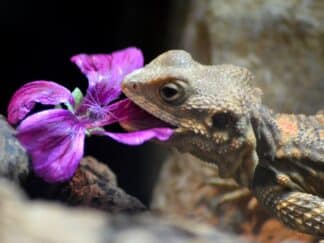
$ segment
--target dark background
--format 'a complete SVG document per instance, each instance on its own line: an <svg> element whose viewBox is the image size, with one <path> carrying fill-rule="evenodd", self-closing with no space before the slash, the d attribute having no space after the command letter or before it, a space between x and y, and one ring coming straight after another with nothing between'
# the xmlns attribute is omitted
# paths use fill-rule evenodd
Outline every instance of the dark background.
<svg viewBox="0 0 324 243"><path fill-rule="evenodd" d="M0 62L0 95L1 99L0 106L0 113L6 115L6 108L10 98L14 91L26 82L42 79L56 81L72 90L76 85L85 91L87 87L87 80L69 60L71 56L80 53L108 53L112 51L130 46L137 46L143 50L147 62L167 48L167 37L169 22L171 0L149 1L127 1L123 0L113 1L68 1L0 0L0 51L1 55ZM86 140L86 154L90 154L107 163L117 175L119 183L126 191L136 196L147 204L153 181L157 175L158 167L156 163L162 159L154 151L159 149L149 144L138 147L130 147L121 145L107 138L93 138Z"/></svg>

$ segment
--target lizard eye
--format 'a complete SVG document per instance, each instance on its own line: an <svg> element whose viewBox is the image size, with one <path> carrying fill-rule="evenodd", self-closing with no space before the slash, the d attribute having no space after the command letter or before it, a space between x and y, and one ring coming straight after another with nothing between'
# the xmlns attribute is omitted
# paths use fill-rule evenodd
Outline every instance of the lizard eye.
<svg viewBox="0 0 324 243"><path fill-rule="evenodd" d="M161 98L167 103L178 105L183 102L186 96L186 88L185 90L186 83L183 81L179 80L175 80L175 81L170 82L163 85L159 90Z"/></svg>

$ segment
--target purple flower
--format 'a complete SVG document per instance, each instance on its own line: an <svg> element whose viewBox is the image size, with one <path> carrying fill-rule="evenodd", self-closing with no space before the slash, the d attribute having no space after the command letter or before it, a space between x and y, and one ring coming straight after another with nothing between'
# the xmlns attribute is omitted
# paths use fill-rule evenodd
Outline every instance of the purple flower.
<svg viewBox="0 0 324 243"><path fill-rule="evenodd" d="M153 122L149 129L124 133L115 133L104 130L103 126L118 122L125 125L129 121L142 119L148 123L155 120L127 99L116 101L121 93L121 80L129 73L143 66L143 57L141 51L135 48L128 48L108 55L104 54L90 55L82 54L72 57L71 61L76 64L87 77L89 81L89 86L84 98L78 89L71 93L68 89L54 82L48 81L36 81L28 83L15 92L8 106L8 120L12 125L21 122L17 129L17 137L31 156L34 172L48 182L62 182L72 177L83 155L84 141L85 135L102 135L107 136L119 142L131 145L138 145L153 138L166 141L172 134L172 130L166 127L160 122ZM56 105L53 109L46 110L27 116L37 102L46 105ZM68 109L60 108L63 103Z"/></svg>

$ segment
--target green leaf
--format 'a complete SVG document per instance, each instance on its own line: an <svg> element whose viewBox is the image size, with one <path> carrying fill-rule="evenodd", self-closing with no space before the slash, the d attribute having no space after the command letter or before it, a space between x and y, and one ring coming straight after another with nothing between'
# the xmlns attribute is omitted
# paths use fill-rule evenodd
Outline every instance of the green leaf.
<svg viewBox="0 0 324 243"><path fill-rule="evenodd" d="M72 91L72 96L74 97L75 103L75 107L78 107L82 100L84 96L83 95L81 90L77 87Z"/></svg>

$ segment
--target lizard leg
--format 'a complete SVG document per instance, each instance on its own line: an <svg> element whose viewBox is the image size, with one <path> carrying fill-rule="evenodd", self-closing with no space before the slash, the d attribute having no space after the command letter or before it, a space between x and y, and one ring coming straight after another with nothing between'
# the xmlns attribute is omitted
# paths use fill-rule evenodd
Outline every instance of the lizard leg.
<svg viewBox="0 0 324 243"><path fill-rule="evenodd" d="M221 188L236 189L240 188L240 186L234 181L236 180L225 178L227 179L225 179L218 177L213 177L209 179L208 179L206 183L212 185L212 186L216 186Z"/></svg>
<svg viewBox="0 0 324 243"><path fill-rule="evenodd" d="M225 203L229 203L237 201L251 195L251 193L248 188L243 188L238 185L235 180L227 178L226 179L218 177L212 177L205 182L208 184L214 186L222 190L227 190L227 191L218 195L208 202L209 206L213 209L219 209L217 208Z"/></svg>
<svg viewBox="0 0 324 243"><path fill-rule="evenodd" d="M275 216L288 226L295 230L314 235L324 236L324 199L318 196L290 189L277 181L274 172L259 165L256 169L254 179L252 186L252 190L259 202Z"/></svg>
<svg viewBox="0 0 324 243"><path fill-rule="evenodd" d="M234 202L247 197L251 195L251 193L249 189L247 188L242 188L227 192L216 197L211 200L209 204L213 209L217 209L220 206L226 203L229 203Z"/></svg>

